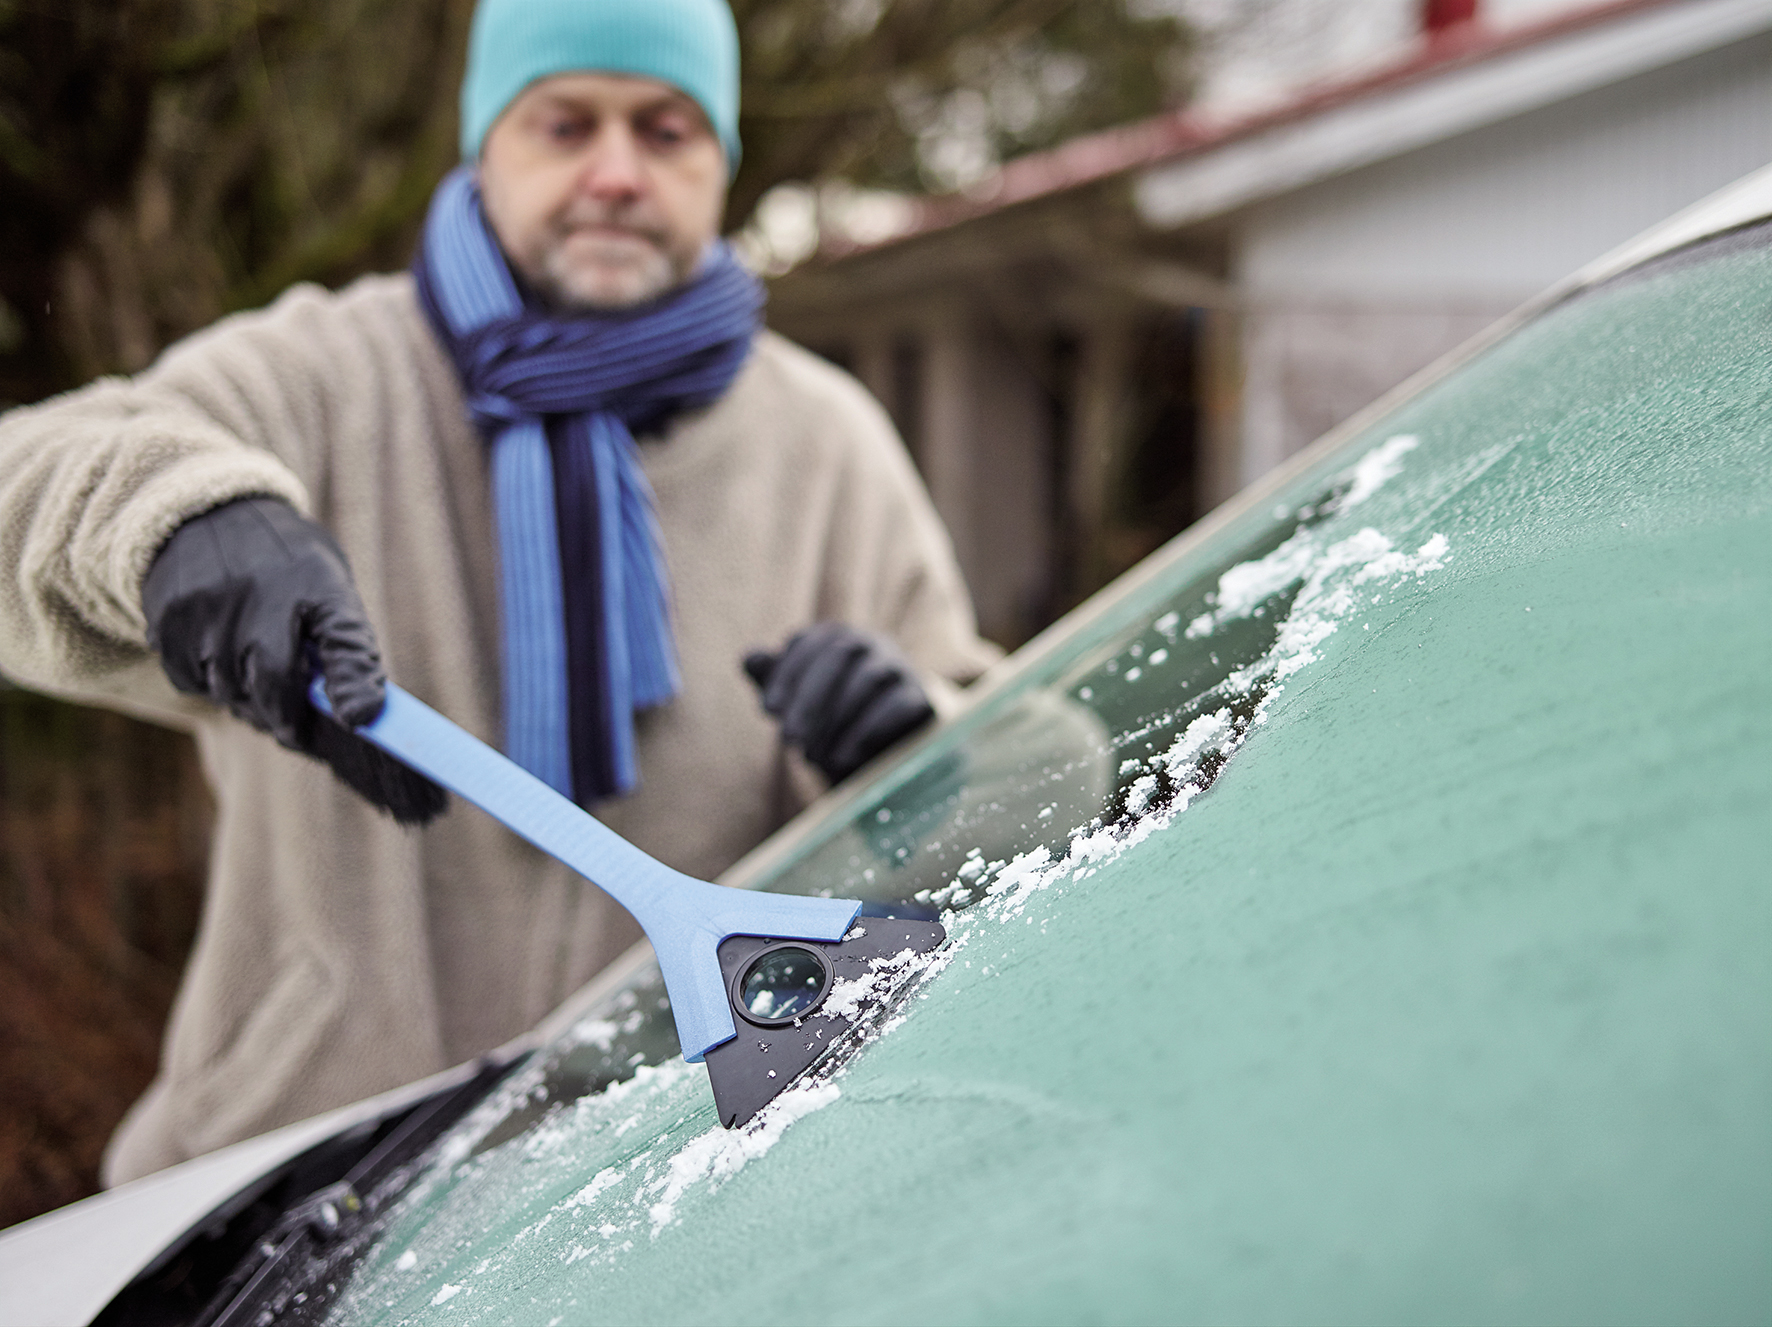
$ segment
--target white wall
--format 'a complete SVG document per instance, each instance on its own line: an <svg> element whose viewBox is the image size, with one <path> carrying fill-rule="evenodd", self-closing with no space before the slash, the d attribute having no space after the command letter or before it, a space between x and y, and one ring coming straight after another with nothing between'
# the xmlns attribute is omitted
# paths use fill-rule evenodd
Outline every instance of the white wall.
<svg viewBox="0 0 1772 1327"><path fill-rule="evenodd" d="M1666 216L1772 160L1772 35L1764 35L1303 189L1253 208L1237 232L1236 270L1247 299L1242 477L1245 483L1509 308Z"/></svg>

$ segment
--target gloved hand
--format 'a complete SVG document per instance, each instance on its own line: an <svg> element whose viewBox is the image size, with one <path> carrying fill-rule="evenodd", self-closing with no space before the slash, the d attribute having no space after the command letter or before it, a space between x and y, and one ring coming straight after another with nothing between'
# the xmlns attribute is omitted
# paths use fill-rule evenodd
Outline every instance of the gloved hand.
<svg viewBox="0 0 1772 1327"><path fill-rule="evenodd" d="M934 710L907 660L890 640L837 622L822 622L794 635L777 655L760 649L745 656L744 669L761 690L764 711L780 720L783 739L796 747L834 783L839 782L880 752L934 717Z"/></svg>
<svg viewBox="0 0 1772 1327"><path fill-rule="evenodd" d="M346 784L403 823L424 823L444 810L448 797L437 785L316 710L305 696L311 671L317 666L335 712L352 727L372 721L383 707L385 679L374 636L342 553L329 534L279 499L247 497L184 521L158 552L143 582L142 600L150 641L175 689L213 701L287 746L325 761Z"/></svg>

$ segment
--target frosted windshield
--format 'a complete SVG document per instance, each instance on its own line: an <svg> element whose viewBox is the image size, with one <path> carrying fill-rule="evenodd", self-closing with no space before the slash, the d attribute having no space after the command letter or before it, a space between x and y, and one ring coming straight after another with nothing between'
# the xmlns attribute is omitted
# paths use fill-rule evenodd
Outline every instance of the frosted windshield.
<svg viewBox="0 0 1772 1327"><path fill-rule="evenodd" d="M1265 510L1251 512L1116 595L1008 688L921 747L846 815L808 837L765 883L770 890L862 898L871 910L943 917L957 943L924 974L930 982L975 933L1019 925L1040 936L1029 902L1044 890L1114 890L1117 861L1207 798L1286 699L1334 674L1325 658L1406 600L1424 612L1457 574L1517 540L1523 517L1570 500L1594 439L1688 437L1693 419L1726 416L1736 395L1764 396L1764 357L1745 333L1719 348L1695 340L1694 319L1729 328L1743 292L1772 289L1763 245L1734 239L1652 265L1653 289L1632 295L1639 272L1559 307L1316 464ZM674 1222L685 1193L712 1189L768 1150L793 1119L835 1100L835 1089L813 1084L747 1134L714 1129L701 1071L680 1061L662 983L648 969L514 1075L451 1133L350 1254L361 1267L332 1310L341 1322L439 1309L489 1311L498 1286L529 1285L545 1268L610 1268ZM1334 747L1324 746L1314 778L1337 778ZM1658 463L1647 441L1639 463Z"/></svg>

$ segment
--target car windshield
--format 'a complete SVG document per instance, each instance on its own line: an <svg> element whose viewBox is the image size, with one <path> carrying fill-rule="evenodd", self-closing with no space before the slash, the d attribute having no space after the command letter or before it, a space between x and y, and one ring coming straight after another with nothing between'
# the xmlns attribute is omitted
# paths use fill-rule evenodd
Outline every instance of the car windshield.
<svg viewBox="0 0 1772 1327"><path fill-rule="evenodd" d="M1765 308L1772 280L1763 227L1664 258L1554 307L1318 457L1264 502L1187 535L1010 662L1011 679L794 842L761 882L771 890L863 899L873 913L941 916L953 940L874 1035L880 1051L915 1031L919 1004L984 950L979 938L1022 928L1015 955L1062 939L1030 901L1044 891L1114 891L1122 859L1147 840L1176 831L1273 727L1310 711L1336 638L1380 631L1404 606L1432 621L1432 597L1518 540L1524 511L1588 491L1577 481L1602 440L1625 493L1671 448L1709 448L1710 464L1728 466L1765 442L1744 412L1767 391ZM783 1097L746 1131L719 1130L703 1070L682 1063L657 968L645 966L512 1075L371 1205L373 1214L308 1290L337 1322L423 1317L448 1305L457 1317L524 1317L533 1295L537 1321L570 1313L603 1269L653 1247L691 1191L711 1192L839 1090L828 1072ZM1060 1032L1075 989L1040 991L1036 1010ZM1338 777L1334 740L1326 737L1315 756L1322 779ZM1652 506L1633 512L1627 499L1606 521L1658 520ZM1103 981L1126 980L1103 953ZM1726 487L1706 500L1735 501Z"/></svg>

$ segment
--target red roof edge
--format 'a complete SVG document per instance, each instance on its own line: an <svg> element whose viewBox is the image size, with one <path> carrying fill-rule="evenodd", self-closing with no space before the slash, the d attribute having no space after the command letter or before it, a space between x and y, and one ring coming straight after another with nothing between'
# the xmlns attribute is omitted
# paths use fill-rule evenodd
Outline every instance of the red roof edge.
<svg viewBox="0 0 1772 1327"><path fill-rule="evenodd" d="M1536 23L1500 30L1486 27L1481 18L1417 38L1405 55L1358 77L1313 85L1284 103L1250 115L1220 120L1184 109L1078 137L1054 148L1013 159L977 185L955 193L918 199L913 224L895 237L868 244L835 244L821 249L821 258L833 259L880 249L1018 204L1097 182L1126 171L1187 157L1387 91L1415 83L1641 11L1668 7L1688 0L1609 0Z"/></svg>

